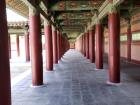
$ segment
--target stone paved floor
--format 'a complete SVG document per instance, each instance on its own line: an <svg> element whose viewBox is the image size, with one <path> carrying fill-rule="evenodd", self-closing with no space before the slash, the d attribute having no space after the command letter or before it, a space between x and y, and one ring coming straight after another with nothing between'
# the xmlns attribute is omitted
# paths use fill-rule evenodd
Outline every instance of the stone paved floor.
<svg viewBox="0 0 140 105"><path fill-rule="evenodd" d="M10 65L11 79L12 80L17 77L21 74L27 71L27 70L31 69L31 63L30 62L26 62L25 58L25 54L22 53L25 51L21 50L21 52L20 57L17 57L17 52L12 50L11 52L12 56L11 54Z"/></svg>
<svg viewBox="0 0 140 105"><path fill-rule="evenodd" d="M25 72L26 72L26 71L31 69L31 63L29 62L25 62L23 59L19 58L13 58L15 59L11 59L10 62L10 67L11 75L11 79L13 79L20 75L21 74Z"/></svg>
<svg viewBox="0 0 140 105"><path fill-rule="evenodd" d="M20 55L20 57L17 57L17 53L15 51L11 51L13 52L10 54L12 54L12 58L10 60L10 65L11 79L12 80L17 79L15 78L21 75L27 71L29 71L30 70L31 72L31 62L26 62L25 58L26 58L24 54ZM43 50L42 55L43 53L44 58L43 56L44 60L43 58L44 67L45 65L45 50Z"/></svg>
<svg viewBox="0 0 140 105"><path fill-rule="evenodd" d="M121 68L122 84L118 86L112 86L105 84L108 79L108 73L107 69L108 69L107 63L103 64L106 66L104 66L105 70L99 71L94 71L95 65L91 63L78 52L73 50L69 50L65 55L59 64L55 65L55 70L52 72L44 72L44 87L36 88L30 88L31 80L31 76L27 77L12 88L12 105L140 105L140 66L135 65L122 62Z"/></svg>

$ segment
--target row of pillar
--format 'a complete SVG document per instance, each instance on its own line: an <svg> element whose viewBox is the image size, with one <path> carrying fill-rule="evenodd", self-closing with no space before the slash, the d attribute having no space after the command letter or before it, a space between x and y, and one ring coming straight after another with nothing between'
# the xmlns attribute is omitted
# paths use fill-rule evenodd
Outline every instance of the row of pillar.
<svg viewBox="0 0 140 105"><path fill-rule="evenodd" d="M10 73L10 68L9 59L11 55L9 53L10 46L10 41L8 37L8 31L6 13L6 4L5 0L0 0L0 11L1 9L0 16L1 21L0 24L0 68L0 81L1 79L0 86L0 105L11 105L11 92ZM31 55L32 75L32 86L39 86L43 85L43 61L42 52L41 27L41 23L39 10L38 10L35 8L30 8L29 11L29 29L30 39ZM46 70L53 70L53 64L57 64L60 59L61 61L61 58L65 52L69 49L69 43L67 37L62 35L62 34L59 30L53 29L53 32L52 30L52 26L48 21L44 19L44 32L45 36L46 60ZM29 36L27 35L25 35L25 39L26 44L25 45L28 50L29 48ZM30 60L29 56L26 56L26 59ZM39 2L35 2L37 7L38 4L39 6ZM26 52L26 55L29 55L30 52ZM19 43L18 37L17 37L17 43ZM17 48L19 48L19 45L17 45Z"/></svg>
<svg viewBox="0 0 140 105"><path fill-rule="evenodd" d="M54 70L53 69L54 64L58 64L59 60L61 60L61 58L65 52L69 49L69 44L68 39L64 36L62 34L59 30L55 30L57 29L53 26L52 27L48 21L45 21L44 25L45 27L44 26L45 39L46 45L45 43L46 49L46 63L47 61L46 65L46 69L50 71Z"/></svg>
<svg viewBox="0 0 140 105"><path fill-rule="evenodd" d="M27 31L25 34L25 53L26 61L30 61L30 51L29 38L29 34ZM19 35L17 35L16 38L16 44L17 52L17 56L20 56L20 44ZM8 41L9 45L9 58L11 58L11 52L12 54L11 49L11 37L9 34L9 40L8 38L9 42Z"/></svg>
<svg viewBox="0 0 140 105"><path fill-rule="evenodd" d="M38 10L34 8L35 9L30 8L29 11L30 14L29 15L30 22L29 25L30 28L29 29L31 40L31 51L32 59L31 57L32 63L32 85L34 86L38 86L43 85L43 69L42 54L41 33L40 14ZM57 64L60 59L61 61L61 58L65 52L69 49L69 48L70 47L65 45L69 44L68 39L66 39L63 35L62 37L62 33L53 26L52 26L48 20L44 19L44 31L45 39L46 57L46 70L48 71L52 71L54 68L54 64Z"/></svg>
<svg viewBox="0 0 140 105"><path fill-rule="evenodd" d="M119 12L116 10L114 10L109 13L108 18L109 36L109 52L108 56L109 68L109 83L113 84L120 83L120 19ZM104 47L103 42L104 44L103 37L104 29L102 23L101 25L100 19L96 24L96 25L91 28L91 29L86 31L83 35L81 35L77 41L79 41L81 42L82 50L83 55L93 63L95 63L96 67L96 70L102 70L103 68L103 53Z"/></svg>

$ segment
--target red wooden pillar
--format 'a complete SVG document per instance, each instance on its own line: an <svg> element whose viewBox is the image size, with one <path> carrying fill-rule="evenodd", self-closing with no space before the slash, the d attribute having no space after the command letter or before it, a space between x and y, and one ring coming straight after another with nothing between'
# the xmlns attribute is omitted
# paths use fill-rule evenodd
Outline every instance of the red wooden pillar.
<svg viewBox="0 0 140 105"><path fill-rule="evenodd" d="M61 58L60 51L60 46L61 48L60 43L60 33L58 29L57 34L57 41L58 53L58 60L62 59Z"/></svg>
<svg viewBox="0 0 140 105"><path fill-rule="evenodd" d="M42 52L42 48L41 33L41 29L40 14L38 10L36 9L34 9L30 8L29 11L29 21L30 23L29 30L31 41L30 40L31 48L31 56L32 72L32 85L34 86L38 86L43 85L43 65Z"/></svg>
<svg viewBox="0 0 140 105"><path fill-rule="evenodd" d="M85 43L86 49L85 47L86 59L88 56L88 51L87 38L87 32L85 32Z"/></svg>
<svg viewBox="0 0 140 105"><path fill-rule="evenodd" d="M64 39L62 35L62 32L61 34L61 47L62 45L61 52L61 57L63 57L64 51Z"/></svg>
<svg viewBox="0 0 140 105"><path fill-rule="evenodd" d="M20 45L19 42L20 44L19 39L19 35L16 35L16 42L17 52L17 56L20 56Z"/></svg>
<svg viewBox="0 0 140 105"><path fill-rule="evenodd" d="M87 59L89 59L89 31L87 31Z"/></svg>
<svg viewBox="0 0 140 105"><path fill-rule="evenodd" d="M83 51L84 49L84 54L82 55L86 56L85 50L86 46L85 45L85 32L83 35L83 41L84 45L83 49L84 47Z"/></svg>
<svg viewBox="0 0 140 105"><path fill-rule="evenodd" d="M120 83L120 16L118 12L116 11L118 10L113 10L115 11L110 12L108 17L109 23L108 22L109 28L109 83Z"/></svg>
<svg viewBox="0 0 140 105"><path fill-rule="evenodd" d="M87 51L88 53L87 48L87 33L85 31L85 55L87 59Z"/></svg>
<svg viewBox="0 0 140 105"><path fill-rule="evenodd" d="M99 24L96 24L95 36L96 44L96 51L95 55L96 55L95 59L96 67L97 70L102 69L103 69L103 28L101 23L97 23Z"/></svg>
<svg viewBox="0 0 140 105"><path fill-rule="evenodd" d="M63 56L65 52L65 37L63 37Z"/></svg>
<svg viewBox="0 0 140 105"><path fill-rule="evenodd" d="M84 33L82 36L82 40L83 48L82 46L83 54L84 56Z"/></svg>
<svg viewBox="0 0 140 105"><path fill-rule="evenodd" d="M50 71L54 70L53 69L53 51L52 38L52 28L50 23L46 20L45 19L44 26L45 38L46 52L46 69Z"/></svg>
<svg viewBox="0 0 140 105"><path fill-rule="evenodd" d="M8 40L9 42L8 41L9 47L9 57L11 60L11 38L9 34Z"/></svg>
<svg viewBox="0 0 140 105"><path fill-rule="evenodd" d="M83 55L83 36L81 36L81 52Z"/></svg>
<svg viewBox="0 0 140 105"><path fill-rule="evenodd" d="M11 105L11 91L10 76L10 69L9 58L8 37L8 33L6 13L6 5L5 0L0 0L0 21L1 19L0 26L0 105Z"/></svg>
<svg viewBox="0 0 140 105"><path fill-rule="evenodd" d="M82 37L83 35L83 55L85 55L85 37L83 33Z"/></svg>
<svg viewBox="0 0 140 105"><path fill-rule="evenodd" d="M95 63L95 31L93 27L89 32L89 43L90 49L89 47L90 51L89 49L90 53L89 51L90 57L90 59L92 63Z"/></svg>
<svg viewBox="0 0 140 105"><path fill-rule="evenodd" d="M129 61L130 63L131 59L131 48L132 36L131 27L130 20L128 20L129 22L128 21L127 34L127 61Z"/></svg>
<svg viewBox="0 0 140 105"><path fill-rule="evenodd" d="M30 61L30 50L29 37L29 33L27 31L25 34L25 51L26 61Z"/></svg>
<svg viewBox="0 0 140 105"><path fill-rule="evenodd" d="M84 33L84 55L86 58L86 33Z"/></svg>
<svg viewBox="0 0 140 105"><path fill-rule="evenodd" d="M57 46L57 29L56 31L55 27L52 26L52 34L53 48L53 64L57 64L58 63L58 59Z"/></svg>
<svg viewBox="0 0 140 105"><path fill-rule="evenodd" d="M65 37L63 37L63 56L65 52Z"/></svg>
<svg viewBox="0 0 140 105"><path fill-rule="evenodd" d="M63 38L63 54L64 56L66 44L65 35Z"/></svg>
<svg viewBox="0 0 140 105"><path fill-rule="evenodd" d="M63 54L61 53L63 53L62 42L62 33L60 31L60 37L59 42L61 47L60 48L60 60Z"/></svg>

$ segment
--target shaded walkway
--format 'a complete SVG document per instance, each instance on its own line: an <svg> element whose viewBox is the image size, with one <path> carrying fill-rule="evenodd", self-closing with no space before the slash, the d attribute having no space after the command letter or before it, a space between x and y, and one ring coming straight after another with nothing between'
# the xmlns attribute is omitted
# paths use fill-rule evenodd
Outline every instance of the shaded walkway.
<svg viewBox="0 0 140 105"><path fill-rule="evenodd" d="M107 71L107 66L105 63L105 70L101 71L94 71L95 65L90 63L87 59L83 57L80 53L73 50L69 50L63 57L61 62L57 65L55 65L55 70L52 72L44 72L44 82L45 86L40 88L30 88L31 80L31 76L29 76L25 79L12 88L12 98L13 104L11 105L140 105L140 90L139 92L140 86L140 82L135 80L135 79L130 76L133 66L138 70L139 66L132 65L129 64L131 71L130 69L127 75L126 69L128 69L127 64L126 63L122 65L122 72L123 70L122 77L123 75L122 81L123 81L122 85L118 86L110 86L106 84L108 72ZM140 70L139 73L140 75Z"/></svg>

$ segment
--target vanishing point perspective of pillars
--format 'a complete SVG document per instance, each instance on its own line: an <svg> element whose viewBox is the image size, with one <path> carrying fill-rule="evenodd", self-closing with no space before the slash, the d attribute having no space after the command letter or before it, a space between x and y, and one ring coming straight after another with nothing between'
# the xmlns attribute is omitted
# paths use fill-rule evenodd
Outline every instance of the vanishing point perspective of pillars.
<svg viewBox="0 0 140 105"><path fill-rule="evenodd" d="M36 8L30 8L29 10L29 33L27 33L26 32L25 39L26 53L26 60L28 60L30 59L29 44L29 34L30 32L31 57L32 73L32 86L39 86L43 85L43 65L42 52L41 29L40 13L39 12ZM8 31L6 13L6 4L5 0L0 0L0 11L1 9L0 16L1 21L0 24L0 29L1 27L0 34L0 47L1 51L0 56L1 60L0 61L0 72L1 70L0 76L0 80L3 82L0 82L0 92L3 94L0 94L0 104L3 105L11 105L11 95L10 70L10 66L9 59L10 55L9 54L9 50L11 46L10 38L8 35ZM63 37L61 32L60 31L58 35L58 39L56 39L56 43L60 46L55 49L59 52L57 52L59 55L59 60L61 59L62 55L67 50L69 49L69 44L68 40L64 35ZM46 32L47 36L51 31L46 24L44 31ZM19 48L19 36L17 36L16 39L17 44L17 48ZM51 45L52 43L52 38L51 40ZM63 43L65 45L62 45L62 41ZM60 47L63 46L63 49ZM52 46L48 46L51 47L52 50ZM38 5L37 3L36 5Z"/></svg>
<svg viewBox="0 0 140 105"><path fill-rule="evenodd" d="M114 7L108 15L108 21L109 39L109 52L108 56L109 68L109 80L106 82L109 84L116 84L120 83L120 18L119 11L117 9L113 9L116 7ZM104 31L103 26L99 20L98 23L88 31L89 36L87 38L87 33L83 33L77 40L77 42L80 42L81 48L81 53L88 58L87 53L89 49L89 57L92 63L95 63L96 67L96 68L94 69L99 70L103 69L103 58L104 48L103 35ZM128 46L129 48L131 44L131 29L132 28L128 27L127 35L128 35ZM130 53L128 54L127 55L129 61L131 58ZM128 49L130 52L130 48Z"/></svg>
<svg viewBox="0 0 140 105"><path fill-rule="evenodd" d="M29 11L30 27L29 31L30 33L31 43L30 41L31 47L31 53L32 71L32 85L34 86L38 86L43 85L43 69L42 52L42 48L41 35L41 31L40 14L38 10L34 8L35 9L31 9L30 7ZM65 37L67 36L62 36L62 32L55 30L55 28L52 29L52 25L51 24L48 20L44 19L44 28L45 40L46 58L46 70L50 71L54 70L53 69L54 64L59 62L57 61L60 60L63 55L69 48L69 43L67 38ZM54 58L55 56L55 60ZM54 60L54 63L53 62Z"/></svg>

